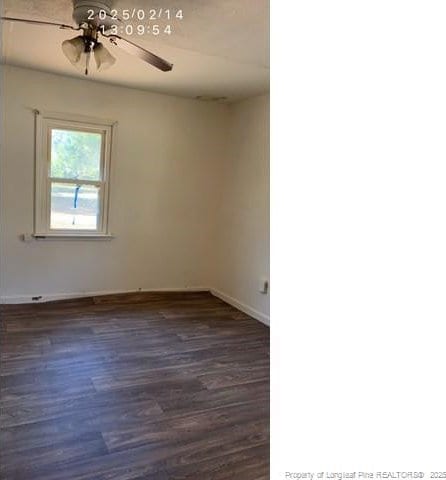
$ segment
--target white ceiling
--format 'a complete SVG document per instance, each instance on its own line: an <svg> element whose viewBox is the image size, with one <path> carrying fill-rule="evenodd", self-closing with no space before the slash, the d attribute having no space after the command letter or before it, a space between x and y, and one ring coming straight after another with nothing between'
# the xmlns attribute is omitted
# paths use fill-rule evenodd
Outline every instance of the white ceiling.
<svg viewBox="0 0 446 480"><path fill-rule="evenodd" d="M100 81L177 95L193 97L201 95L224 96L231 101L267 92L269 88L269 0L150 0L115 0L114 6L120 14L123 9L169 8L173 10L183 9L184 19L172 22L173 35L133 35L130 39L174 64L172 72L161 72L112 45L108 48L118 61L112 68L104 72L92 71L91 78ZM2 62L72 76L82 76L66 59L60 48L62 40L74 37L78 33L51 27L46 27L8 22L3 22ZM73 24L72 17L72 0L3 0L3 15ZM125 23L140 24L138 20Z"/></svg>

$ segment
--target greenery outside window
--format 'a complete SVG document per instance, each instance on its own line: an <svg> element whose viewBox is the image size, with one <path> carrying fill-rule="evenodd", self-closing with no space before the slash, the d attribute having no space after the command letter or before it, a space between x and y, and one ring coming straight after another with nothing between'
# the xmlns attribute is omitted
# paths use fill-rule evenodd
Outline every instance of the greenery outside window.
<svg viewBox="0 0 446 480"><path fill-rule="evenodd" d="M109 236L108 225L108 214L111 146L113 129L113 122L77 116L54 114L44 114L39 112L37 116L36 129L36 188L35 211L35 236Z"/></svg>

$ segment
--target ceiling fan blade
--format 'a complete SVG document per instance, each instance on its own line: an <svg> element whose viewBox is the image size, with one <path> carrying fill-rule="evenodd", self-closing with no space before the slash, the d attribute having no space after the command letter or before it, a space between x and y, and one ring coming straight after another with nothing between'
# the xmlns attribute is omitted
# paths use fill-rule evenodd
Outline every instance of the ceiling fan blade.
<svg viewBox="0 0 446 480"><path fill-rule="evenodd" d="M61 29L65 29L80 30L80 28L76 28L70 25L56 23L52 22L42 21L33 20L18 18L9 17L5 17L1 16L0 19L3 20L8 21L25 23L38 25L51 26L55 26L60 28Z"/></svg>
<svg viewBox="0 0 446 480"><path fill-rule="evenodd" d="M102 35L105 37L110 39L111 43L119 47L128 53L136 56L155 67L163 71L168 71L172 70L173 65L165 60L150 52L132 42L117 35Z"/></svg>

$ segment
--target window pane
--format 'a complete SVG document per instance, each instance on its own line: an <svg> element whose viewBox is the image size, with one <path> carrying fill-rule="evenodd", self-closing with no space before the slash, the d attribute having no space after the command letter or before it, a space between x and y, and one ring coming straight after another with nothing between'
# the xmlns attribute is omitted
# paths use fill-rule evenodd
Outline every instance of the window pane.
<svg viewBox="0 0 446 480"><path fill-rule="evenodd" d="M57 129L51 129L51 177L70 179L93 180L100 180L101 170L100 172L102 135L99 133L83 132Z"/></svg>
<svg viewBox="0 0 446 480"><path fill-rule="evenodd" d="M97 230L99 212L99 188L95 186L70 184L52 183L51 190L51 210L50 229L57 229L84 230Z"/></svg>

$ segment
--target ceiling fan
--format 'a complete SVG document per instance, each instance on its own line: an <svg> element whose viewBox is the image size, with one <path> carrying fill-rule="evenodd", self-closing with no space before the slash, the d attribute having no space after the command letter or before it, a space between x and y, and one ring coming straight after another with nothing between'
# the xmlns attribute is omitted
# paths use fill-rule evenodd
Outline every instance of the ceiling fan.
<svg viewBox="0 0 446 480"><path fill-rule="evenodd" d="M173 65L165 60L125 38L110 32L113 26L122 21L111 14L112 0L73 0L73 19L78 26L76 27L69 25L45 21L8 17L0 17L3 20L45 26L53 26L63 29L78 31L83 31L80 35L62 42L62 51L71 63L88 75L91 58L93 55L98 71L104 70L115 64L116 60L98 39L102 36L112 44L137 57L162 71L168 71L172 70Z"/></svg>

